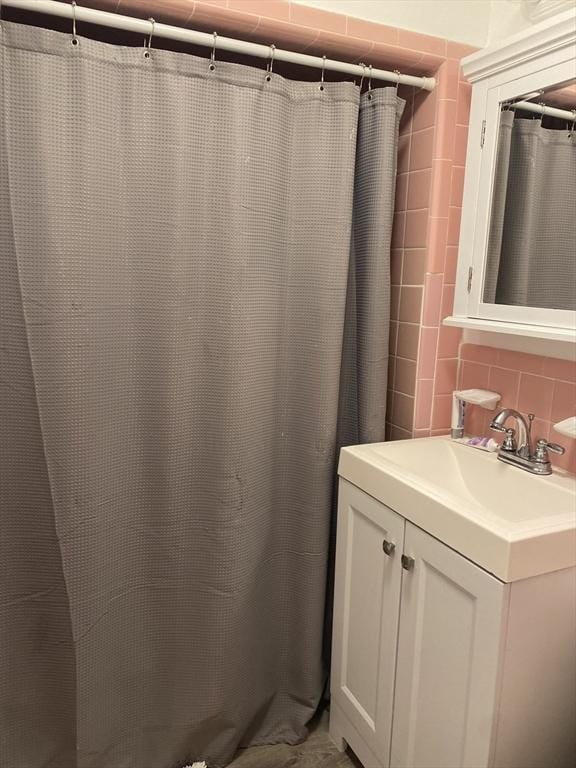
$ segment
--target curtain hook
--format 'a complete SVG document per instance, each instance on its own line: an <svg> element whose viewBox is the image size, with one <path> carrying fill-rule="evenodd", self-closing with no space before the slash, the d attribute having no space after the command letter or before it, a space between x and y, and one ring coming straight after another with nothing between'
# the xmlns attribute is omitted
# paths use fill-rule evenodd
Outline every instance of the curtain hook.
<svg viewBox="0 0 576 768"><path fill-rule="evenodd" d="M360 64L358 65L362 67L362 73L359 86L360 94L362 91L363 81L364 81L366 69L366 64L363 62L358 63Z"/></svg>
<svg viewBox="0 0 576 768"><path fill-rule="evenodd" d="M400 83L400 71L396 69L393 71L397 78L395 88L396 97L398 95L398 91Z"/></svg>
<svg viewBox="0 0 576 768"><path fill-rule="evenodd" d="M213 31L213 45L210 58L209 70L214 72L215 68L215 58L217 43L217 36L218 38L217 32Z"/></svg>
<svg viewBox="0 0 576 768"><path fill-rule="evenodd" d="M323 55L322 58L321 80L321 82L319 88L322 91L324 91L324 79L325 75L326 59L326 55Z"/></svg>
<svg viewBox="0 0 576 768"><path fill-rule="evenodd" d="M571 122L571 126L570 131L568 135L570 139L572 139L574 134L574 130L576 122L576 108L572 110L571 111L572 115Z"/></svg>
<svg viewBox="0 0 576 768"><path fill-rule="evenodd" d="M368 97L367 95L368 100L372 100L372 98L373 98L371 93L372 89L372 70L373 68L371 64L370 64L368 68L369 69L368 82Z"/></svg>
<svg viewBox="0 0 576 768"><path fill-rule="evenodd" d="M151 30L149 35L147 39L144 44L145 48L144 55L145 58L150 58L151 45L155 27L155 19L151 17L147 20L151 23Z"/></svg>
<svg viewBox="0 0 576 768"><path fill-rule="evenodd" d="M274 59L276 47L274 44L269 45L270 51L266 69L267 73L266 77L266 81L270 82L273 69Z"/></svg>
<svg viewBox="0 0 576 768"><path fill-rule="evenodd" d="M77 46L79 43L76 32L76 0L72 0L71 4L72 8L72 34L71 45Z"/></svg>
<svg viewBox="0 0 576 768"><path fill-rule="evenodd" d="M542 111L540 115L540 121L542 121L543 117L546 116L546 105L544 102L540 102L539 105L542 109Z"/></svg>

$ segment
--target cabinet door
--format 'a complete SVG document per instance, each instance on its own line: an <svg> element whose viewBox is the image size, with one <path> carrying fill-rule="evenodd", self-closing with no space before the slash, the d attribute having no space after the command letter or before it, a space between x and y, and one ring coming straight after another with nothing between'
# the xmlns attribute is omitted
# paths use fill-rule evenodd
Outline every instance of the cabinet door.
<svg viewBox="0 0 576 768"><path fill-rule="evenodd" d="M388 508L345 481L340 481L335 588L333 658L332 663L332 698L384 767L389 761L395 663L401 578L401 559L405 521ZM392 552L389 544L396 545Z"/></svg>
<svg viewBox="0 0 576 768"><path fill-rule="evenodd" d="M404 552L415 560L411 570L403 570L391 759L393 768L484 768L488 766L495 705L498 660L505 592L504 584L451 549L407 522Z"/></svg>

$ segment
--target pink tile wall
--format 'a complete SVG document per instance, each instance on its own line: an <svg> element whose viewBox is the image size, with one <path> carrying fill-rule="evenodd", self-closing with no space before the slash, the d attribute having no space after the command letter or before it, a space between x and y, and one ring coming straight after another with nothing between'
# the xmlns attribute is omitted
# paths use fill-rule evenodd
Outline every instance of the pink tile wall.
<svg viewBox="0 0 576 768"><path fill-rule="evenodd" d="M563 437L552 429L553 424L576 414L576 362L538 356L464 343L461 348L458 378L458 387L467 388L480 387L499 392L503 396L499 407L513 407L524 414L534 413L533 435L536 439L542 437L561 444L566 448L566 454L561 457L551 454L552 461L556 465L576 474L576 441ZM471 406L468 411L466 422L466 431L471 434L480 435L490 434L489 425L493 413Z"/></svg>
<svg viewBox="0 0 576 768"><path fill-rule="evenodd" d="M410 89L400 94L408 100L400 131L396 204L391 261L393 303L389 389L389 440L444 433L449 426L451 393L456 388L460 331L442 327L442 319L452 312L466 149L470 86L461 79L459 59L471 51L470 47L430 37L427 50L443 57L436 64L437 89L431 93ZM411 39L403 32L399 40ZM411 406L412 419L405 416ZM408 366L411 374L409 378L404 375Z"/></svg>
<svg viewBox="0 0 576 768"><path fill-rule="evenodd" d="M451 393L456 388L458 365L458 353L461 335L458 329L444 327L441 320L452 313L462 195L470 95L470 85L461 78L459 59L472 49L448 42L446 59L437 70L438 87L431 99L420 96L420 103L415 111L414 120L417 125L421 124L420 112L431 127L433 137L429 160L431 170L426 253L420 353L418 360L415 417L413 434L418 437L445 433L450 424Z"/></svg>

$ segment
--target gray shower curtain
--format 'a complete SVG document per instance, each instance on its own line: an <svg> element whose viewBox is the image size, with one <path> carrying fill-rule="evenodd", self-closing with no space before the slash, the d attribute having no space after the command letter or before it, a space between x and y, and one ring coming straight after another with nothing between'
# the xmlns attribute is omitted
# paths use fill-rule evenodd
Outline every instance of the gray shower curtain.
<svg viewBox="0 0 576 768"><path fill-rule="evenodd" d="M321 657L332 487L339 439L383 439L388 327L389 255L398 126L403 104L389 88L361 97L352 83L296 83L254 68L220 62L211 73L206 60L171 52L119 47L84 39L75 48L67 34L3 22L0 116L0 767L5 768L170 768L196 760L223 767L240 745L300 740L321 696L325 672Z"/></svg>
<svg viewBox="0 0 576 768"><path fill-rule="evenodd" d="M514 111L503 111L501 115L494 184L484 292L484 301L490 303L571 310L576 310L576 137L571 130L559 130L543 127L540 120L515 117Z"/></svg>

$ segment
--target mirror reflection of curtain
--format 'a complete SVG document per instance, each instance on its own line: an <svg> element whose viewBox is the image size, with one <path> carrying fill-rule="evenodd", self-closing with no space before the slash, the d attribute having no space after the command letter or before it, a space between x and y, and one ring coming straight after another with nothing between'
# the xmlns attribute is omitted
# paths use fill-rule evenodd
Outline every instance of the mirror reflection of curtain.
<svg viewBox="0 0 576 768"><path fill-rule="evenodd" d="M494 185L492 212L484 293L484 301L491 303L570 310L576 309L576 134L572 136L570 130L556 130L544 127L539 119L515 118L514 112L502 112Z"/></svg>

